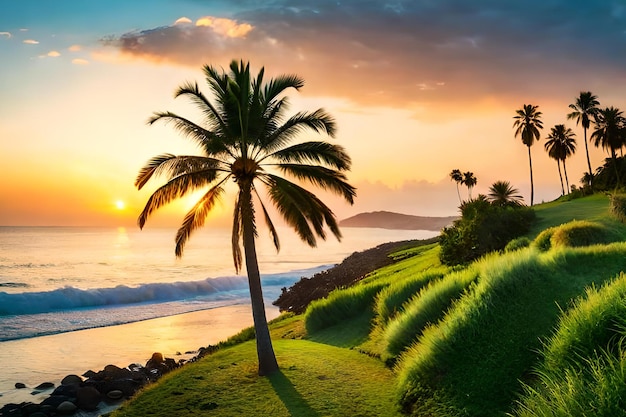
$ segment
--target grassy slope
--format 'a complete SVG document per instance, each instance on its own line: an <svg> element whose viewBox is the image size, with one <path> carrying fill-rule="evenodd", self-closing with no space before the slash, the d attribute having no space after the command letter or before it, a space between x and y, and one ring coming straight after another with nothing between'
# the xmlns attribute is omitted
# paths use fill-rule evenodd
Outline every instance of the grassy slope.
<svg viewBox="0 0 626 417"><path fill-rule="evenodd" d="M114 416L135 416L208 415L212 416L249 415L339 416L346 415L376 416L397 415L393 399L396 383L394 374L382 365L381 361L350 349L368 342L371 328L371 319L374 315L372 295L367 292L365 306L360 314L348 313L341 320L333 320L334 325L307 333L302 316L297 316L272 324L272 334L282 372L271 378L260 378L255 375L256 356L251 342L242 343L222 350L162 380L117 411ZM533 238L547 227L558 225L574 219L590 219L618 229L623 237L626 233L623 226L607 218L608 197L593 196L569 202L555 202L537 206L538 224L528 236ZM404 275L402 271L411 270L415 273L437 267L433 248L414 250L413 257L403 258L396 264L380 270L364 281L363 286L382 284L379 288L387 288ZM348 291L349 298L355 298L355 292ZM342 296L334 295L340 302Z"/></svg>

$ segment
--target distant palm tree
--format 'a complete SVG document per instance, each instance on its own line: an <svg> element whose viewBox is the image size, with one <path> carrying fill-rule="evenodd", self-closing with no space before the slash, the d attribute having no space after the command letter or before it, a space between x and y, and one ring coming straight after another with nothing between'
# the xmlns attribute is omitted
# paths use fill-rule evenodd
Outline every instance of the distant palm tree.
<svg viewBox="0 0 626 417"><path fill-rule="evenodd" d="M620 183L619 173L617 169L617 158L616 151L622 148L626 142L626 119L623 115L622 111L614 107L609 107L598 110L594 117L595 129L591 136L595 146L598 147L600 146L609 152L612 159L616 171L617 185L621 184Z"/></svg>
<svg viewBox="0 0 626 417"><path fill-rule="evenodd" d="M573 111L567 115L567 120L575 119L577 125L581 124L584 131L584 139L586 155L588 166L588 172L592 182L593 174L591 166L588 148L587 137L587 131L590 127L591 119L597 113L599 104L598 97L588 91L586 92L580 92L580 95L576 99L575 103L568 105Z"/></svg>
<svg viewBox="0 0 626 417"><path fill-rule="evenodd" d="M466 185L468 188L468 194L469 200L472 200L472 191L473 187L477 184L477 180L473 173L468 171L468 172L463 173L463 177L462 184Z"/></svg>
<svg viewBox="0 0 626 417"><path fill-rule="evenodd" d="M566 168L566 159L575 153L576 147L576 142L575 135L571 129L566 127L562 124L558 124L551 128L551 131L547 138L548 139L544 146L550 157L556 160L561 178L562 194L564 194L563 189L563 182L560 167L560 162L563 162L563 169L565 176L568 193L569 193L569 183Z"/></svg>
<svg viewBox="0 0 626 417"><path fill-rule="evenodd" d="M456 169L453 169L449 175L452 181L456 182L456 187L459 200L460 204L462 202L459 190L459 184L463 184L463 175L460 170Z"/></svg>
<svg viewBox="0 0 626 417"><path fill-rule="evenodd" d="M540 132L539 130L543 128L541 117L542 113L538 110L538 106L524 104L521 109L516 110L517 115L514 117L515 121L512 127L516 128L515 137L521 136L522 142L528 147L528 151L530 171L531 195L531 206L533 205L534 197L534 189L531 152L530 148L534 143L535 140L539 140L540 136Z"/></svg>
<svg viewBox="0 0 626 417"><path fill-rule="evenodd" d="M511 186L510 182L506 181L495 181L489 189L488 198L491 204L502 207L516 207L523 206L523 197L519 195L519 191Z"/></svg>
<svg viewBox="0 0 626 417"><path fill-rule="evenodd" d="M146 220L152 212L175 199L203 188L208 190L187 214L176 236L176 256L182 256L184 246L193 231L201 227L228 184L234 184L237 192L234 208L232 236L231 241L235 270L239 271L242 266L241 241L245 254L245 264L248 277L257 347L259 375L274 373L278 368L267 325L255 244L257 233L255 211L255 196L277 249L279 245L278 235L256 186L261 185L267 190L266 194L288 225L292 226L301 239L311 246L316 246L316 236L326 239L325 224L338 239L341 235L334 214L320 199L300 185L275 173L287 174L300 182L307 182L340 195L352 204L356 189L346 182L345 172L350 168L351 160L342 147L321 141L312 141L289 144L300 134L307 131L335 136L335 123L332 117L322 109L311 112L300 112L286 119L285 113L289 103L283 92L292 88L297 90L305 84L299 76L285 74L263 83L264 68L254 78L250 73L249 64L232 60L229 73L204 65L203 70L213 95L212 101L200 91L197 84L187 83L177 89L175 97L185 96L201 110L203 118L203 126L171 112L159 112L149 119L149 125L159 121L172 124L177 131L197 144L201 155L195 156L179 156L165 154L153 157L140 171L135 184L140 190L153 176L165 175L167 182L153 193L139 217L139 226L143 228Z"/></svg>

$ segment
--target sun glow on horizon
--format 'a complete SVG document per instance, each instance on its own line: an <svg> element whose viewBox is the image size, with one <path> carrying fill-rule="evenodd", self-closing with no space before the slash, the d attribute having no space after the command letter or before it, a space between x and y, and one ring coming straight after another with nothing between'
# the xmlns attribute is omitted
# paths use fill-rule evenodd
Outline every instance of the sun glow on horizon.
<svg viewBox="0 0 626 417"><path fill-rule="evenodd" d="M117 200L115 203L115 207L119 210L123 210L126 206L125 202L121 200Z"/></svg>

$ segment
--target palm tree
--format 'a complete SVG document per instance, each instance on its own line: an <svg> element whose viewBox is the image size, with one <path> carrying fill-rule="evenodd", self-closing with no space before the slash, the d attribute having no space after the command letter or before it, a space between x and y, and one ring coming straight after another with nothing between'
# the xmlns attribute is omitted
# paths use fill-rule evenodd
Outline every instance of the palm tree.
<svg viewBox="0 0 626 417"><path fill-rule="evenodd" d="M531 195L531 206L533 205L534 197L534 188L532 166L531 150L530 149L535 140L539 140L540 136L539 130L543 128L541 117L542 113L538 110L538 106L524 104L521 109L516 110L517 115L514 117L515 121L512 127L516 128L515 137L521 136L522 142L528 147L528 151L530 171Z"/></svg>
<svg viewBox="0 0 626 417"><path fill-rule="evenodd" d="M263 186L267 192L266 196L303 241L314 247L317 237L326 239L325 224L339 240L341 236L334 213L314 194L279 174L286 174L301 182L307 182L340 195L352 204L356 189L347 182L345 172L350 170L351 160L342 147L322 141L312 141L290 144L301 132L310 131L335 137L335 120L322 109L311 112L300 112L288 118L284 117L289 101L282 93L291 88L298 90L305 84L298 76L285 74L263 83L264 68L255 78L250 75L249 64L231 62L229 74L206 65L203 70L213 95L213 101L203 94L196 83L186 83L176 91L175 97L185 96L201 110L204 119L201 125L172 112L157 112L147 121L151 125L159 121L172 124L177 131L198 144L201 156L179 156L164 154L152 158L139 172L135 185L140 189L154 176L163 175L167 182L152 194L138 219L141 229L152 212L173 200L200 189L208 189L186 215L176 235L176 256L180 257L191 233L203 225L208 214L225 191L226 184L235 184L237 192L234 208L232 236L231 241L235 271L242 268L242 241L249 284L257 348L259 375L266 375L278 369L266 319L255 242L257 235L255 202L257 201L276 247L280 248L277 232L257 186Z"/></svg>
<svg viewBox="0 0 626 417"><path fill-rule="evenodd" d="M616 171L617 185L620 185L620 180L616 160L617 160L616 151L624 146L626 139L626 119L623 115L622 111L614 107L606 107L608 108L598 110L594 116L595 129L591 136L595 146L597 147L601 146L610 153Z"/></svg>
<svg viewBox="0 0 626 417"><path fill-rule="evenodd" d="M492 205L503 207L516 207L523 206L523 197L519 195L519 191L511 186L510 182L506 181L497 181L493 183L489 189L488 198Z"/></svg>
<svg viewBox="0 0 626 417"><path fill-rule="evenodd" d="M460 195L459 188L459 184L463 184L463 176L460 170L458 169L453 169L449 175L452 181L456 182L456 187L459 200L460 204L462 201Z"/></svg>
<svg viewBox="0 0 626 417"><path fill-rule="evenodd" d="M477 184L477 180L473 173L468 171L468 172L463 173L463 178L461 182L463 184L467 186L468 188L468 192L469 200L472 200L472 196L471 194L473 187Z"/></svg>
<svg viewBox="0 0 626 417"><path fill-rule="evenodd" d="M569 183L566 168L566 159L575 153L576 147L576 142L575 135L571 129L572 128L567 128L562 124L558 124L551 128L551 131L547 138L548 139L544 146L550 157L556 160L559 171L559 175L561 179L562 195L564 194L563 187L563 180L561 175L560 162L562 161L563 165L563 169L565 176L568 193L569 193Z"/></svg>
<svg viewBox="0 0 626 417"><path fill-rule="evenodd" d="M584 131L584 139L586 155L588 166L588 172L592 180L593 174L590 162L587 139L587 131L590 126L591 118L597 113L599 104L598 97L588 91L586 92L580 92L579 96L576 99L575 103L568 105L573 111L567 115L567 120L575 119L577 125L581 124Z"/></svg>

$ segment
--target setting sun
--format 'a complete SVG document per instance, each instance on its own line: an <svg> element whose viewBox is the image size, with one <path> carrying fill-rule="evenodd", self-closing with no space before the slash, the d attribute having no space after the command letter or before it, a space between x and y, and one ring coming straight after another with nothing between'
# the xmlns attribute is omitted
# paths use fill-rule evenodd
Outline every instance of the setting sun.
<svg viewBox="0 0 626 417"><path fill-rule="evenodd" d="M120 200L117 200L115 203L116 208L119 210L123 210L125 208L125 204L124 201Z"/></svg>

